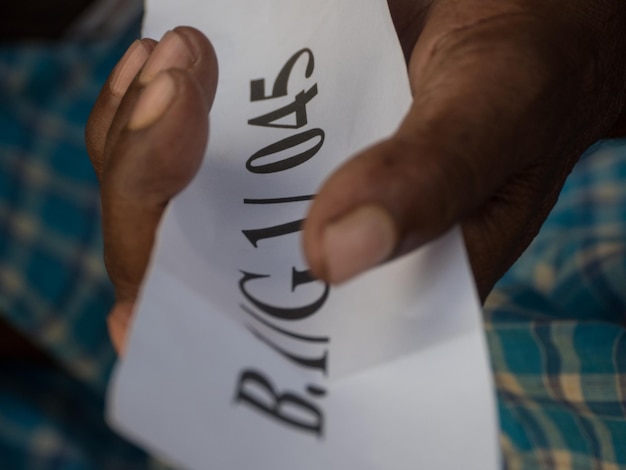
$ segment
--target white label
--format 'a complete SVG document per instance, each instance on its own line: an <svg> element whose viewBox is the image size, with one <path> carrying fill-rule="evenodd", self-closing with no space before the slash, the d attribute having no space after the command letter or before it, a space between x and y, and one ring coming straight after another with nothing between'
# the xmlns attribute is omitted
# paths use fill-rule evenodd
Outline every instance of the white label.
<svg viewBox="0 0 626 470"><path fill-rule="evenodd" d="M157 37L178 24L197 26L212 39L220 64L220 81L211 119L211 136L205 162L191 185L171 203L164 218L128 344L127 353L116 372L109 409L111 421L123 433L175 463L192 469L364 469L399 470L420 468L495 470L498 466L497 432L493 393L478 304L459 231L455 229L429 246L336 289L309 277L300 244L300 226L313 196L325 178L341 163L361 149L393 133L412 102L406 69L385 0L188 0L182 1L152 0L147 2L146 36Z"/></svg>

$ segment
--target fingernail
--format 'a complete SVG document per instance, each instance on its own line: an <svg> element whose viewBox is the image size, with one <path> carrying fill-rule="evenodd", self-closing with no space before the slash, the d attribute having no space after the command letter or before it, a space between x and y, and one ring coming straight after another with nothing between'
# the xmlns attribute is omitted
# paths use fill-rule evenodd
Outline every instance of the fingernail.
<svg viewBox="0 0 626 470"><path fill-rule="evenodd" d="M107 318L107 324L111 340L115 349L119 355L123 355L125 347L125 341L128 331L130 321L133 312L134 304L129 302L125 302L121 303L117 303L112 310Z"/></svg>
<svg viewBox="0 0 626 470"><path fill-rule="evenodd" d="M128 128L131 130L138 130L149 126L161 117L175 96L176 88L175 84L171 76L167 73L162 73L157 76L143 91L137 102L129 120Z"/></svg>
<svg viewBox="0 0 626 470"><path fill-rule="evenodd" d="M183 38L176 31L168 31L163 37L148 60L140 76L139 80L142 84L146 84L157 76L159 72L172 68L180 68L185 69L190 67L196 60L193 53L187 45Z"/></svg>
<svg viewBox="0 0 626 470"><path fill-rule="evenodd" d="M355 210L327 227L323 236L323 251L325 270L330 282L338 284L344 282L362 272L381 263L390 257L396 245L397 235L393 219L387 211L376 205L367 205Z"/></svg>
<svg viewBox="0 0 626 470"><path fill-rule="evenodd" d="M118 97L122 97L126 92L131 83L149 56L149 51L140 40L136 40L129 48L116 67L110 81L110 88L112 93Z"/></svg>

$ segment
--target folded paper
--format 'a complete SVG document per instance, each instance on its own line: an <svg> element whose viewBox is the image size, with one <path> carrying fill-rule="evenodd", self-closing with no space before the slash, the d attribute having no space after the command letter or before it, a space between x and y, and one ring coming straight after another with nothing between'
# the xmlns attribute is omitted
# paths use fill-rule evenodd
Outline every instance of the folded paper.
<svg viewBox="0 0 626 470"><path fill-rule="evenodd" d="M148 0L145 34L155 38L177 25L192 25L204 31L214 44L220 65L220 80L211 118L211 137L204 163L191 185L171 203L163 220L124 359L117 369L110 396L109 413L114 427L149 449L188 469L371 469L400 470L417 468L494 470L498 467L497 434L493 395L478 303L458 228L430 245L335 289L311 277L300 246L302 221L323 180L344 160L393 132L412 103L406 68L385 0L182 0Z"/></svg>

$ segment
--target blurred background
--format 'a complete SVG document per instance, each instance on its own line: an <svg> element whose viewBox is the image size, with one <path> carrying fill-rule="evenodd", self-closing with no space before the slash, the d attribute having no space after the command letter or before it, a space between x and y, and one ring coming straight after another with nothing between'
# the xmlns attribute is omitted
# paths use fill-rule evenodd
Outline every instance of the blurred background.
<svg viewBox="0 0 626 470"><path fill-rule="evenodd" d="M104 320L114 298L102 261L98 186L84 146L84 125L103 82L128 46L139 36L143 3L139 0L4 0L0 6L0 468L4 470L35 469L110 469L163 468L143 453L112 433L103 419L105 390L115 358Z"/></svg>

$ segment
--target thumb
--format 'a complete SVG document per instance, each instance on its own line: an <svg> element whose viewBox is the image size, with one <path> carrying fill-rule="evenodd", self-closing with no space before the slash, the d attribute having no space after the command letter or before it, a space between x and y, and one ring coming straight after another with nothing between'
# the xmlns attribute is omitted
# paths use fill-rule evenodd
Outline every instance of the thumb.
<svg viewBox="0 0 626 470"><path fill-rule="evenodd" d="M304 228L304 249L313 272L319 277L333 283L341 283L378 264L414 249L442 234L454 225L466 219L497 198L497 192L513 176L536 164L535 159L555 147L555 130L571 109L571 89L580 77L573 75L566 54L562 54L558 42L548 40L549 29L522 15L498 15L491 20L481 21L472 26L454 29L447 34L429 36L429 31L445 29L446 25L432 25L437 19L435 14L414 52L410 65L414 102L399 130L391 138L360 153L335 172L322 187L311 209ZM552 171L560 175L568 165L555 160Z"/></svg>

